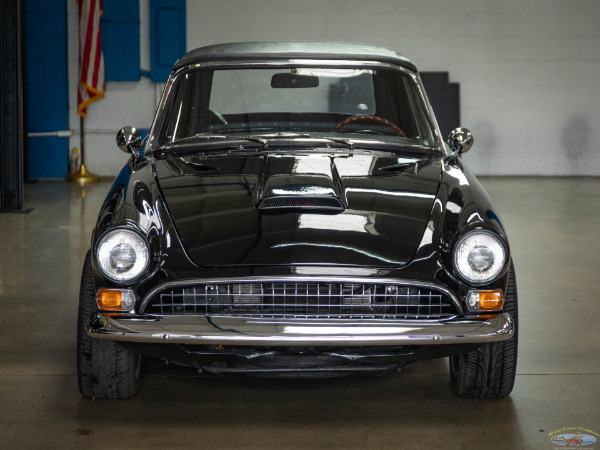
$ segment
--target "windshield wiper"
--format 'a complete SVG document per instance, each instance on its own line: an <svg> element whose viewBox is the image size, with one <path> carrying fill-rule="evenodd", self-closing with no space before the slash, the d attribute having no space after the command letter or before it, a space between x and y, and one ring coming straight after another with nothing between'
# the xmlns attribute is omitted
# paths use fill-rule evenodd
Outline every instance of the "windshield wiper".
<svg viewBox="0 0 600 450"><path fill-rule="evenodd" d="M199 140L206 141L214 140L237 141L250 141L260 143L264 149L268 146L268 141L261 136L232 136L213 134L208 134L200 133L195 135L182 138L172 142L169 145L177 146L179 144L183 144L188 143L191 141Z"/></svg>
<svg viewBox="0 0 600 450"><path fill-rule="evenodd" d="M354 147L355 143L351 142L350 139L338 138L326 137L323 139L327 139L330 141L343 144L347 146L348 146L349 150L354 150Z"/></svg>
<svg viewBox="0 0 600 450"><path fill-rule="evenodd" d="M319 141L332 142L342 144L346 147L352 150L355 144L348 139L331 137L315 135L308 133L281 132L276 134L271 135L255 136L249 136L245 139L254 139L260 142L265 142L267 145L269 139L276 140L281 140L299 138L308 140L313 141Z"/></svg>
<svg viewBox="0 0 600 450"><path fill-rule="evenodd" d="M205 134L200 134L179 139L171 143L157 147L152 149L152 153L167 155L168 154L183 152L197 151L199 146L203 149L209 149L233 151L240 150L242 151L250 149L243 143L246 141L259 144L263 150L268 146L268 141L262 137L246 136L233 136ZM254 145L246 144L253 148L257 148Z"/></svg>
<svg viewBox="0 0 600 450"><path fill-rule="evenodd" d="M234 139L246 140L259 143L262 145L263 149L267 148L269 143L268 142L264 137L258 136L246 136L242 137L238 137Z"/></svg>
<svg viewBox="0 0 600 450"><path fill-rule="evenodd" d="M199 133L193 136L190 136L179 139L169 144L175 146L197 140L207 141L214 140L222 140L230 142L237 141L249 141L259 143L262 147L264 149L268 148L270 140L281 140L298 138L316 141L322 141L339 143L352 150L355 144L348 139L322 136L317 136L307 133L292 133L280 133L269 135L230 136L224 135Z"/></svg>
<svg viewBox="0 0 600 450"><path fill-rule="evenodd" d="M226 140L229 138L225 135L207 134L200 133L193 136L189 136L178 139L170 143L169 145L177 145L177 144L191 141L196 140L203 140L222 139Z"/></svg>

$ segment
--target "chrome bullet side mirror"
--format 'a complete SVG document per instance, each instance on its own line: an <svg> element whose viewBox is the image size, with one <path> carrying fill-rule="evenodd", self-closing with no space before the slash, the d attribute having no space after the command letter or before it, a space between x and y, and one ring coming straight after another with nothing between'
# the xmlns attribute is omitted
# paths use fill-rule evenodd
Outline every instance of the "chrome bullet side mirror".
<svg viewBox="0 0 600 450"><path fill-rule="evenodd" d="M128 153L132 153L136 158L140 156L139 155L142 140L140 134L136 128L129 126L125 126L118 131L116 138L116 142L118 146L123 152Z"/></svg>
<svg viewBox="0 0 600 450"><path fill-rule="evenodd" d="M458 127L451 131L448 138L447 142L455 154L462 154L468 152L471 148L473 144L474 140L471 131L465 128Z"/></svg>

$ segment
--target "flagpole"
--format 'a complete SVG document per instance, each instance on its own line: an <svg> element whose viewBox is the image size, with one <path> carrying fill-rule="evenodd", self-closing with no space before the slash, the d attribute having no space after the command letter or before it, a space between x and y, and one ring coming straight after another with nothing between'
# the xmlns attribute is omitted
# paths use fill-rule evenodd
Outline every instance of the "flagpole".
<svg viewBox="0 0 600 450"><path fill-rule="evenodd" d="M74 173L70 173L66 178L67 181L76 181L83 185L89 182L96 182L100 180L100 177L88 171L85 165L85 132L84 123L85 107L83 114L78 111L80 118L80 161L81 163L78 171ZM82 57L81 51L82 47L82 42L81 35L82 31L81 22L81 5L80 3L79 14L79 25L80 29L79 36L80 56L79 60L80 68L81 73ZM89 14L90 3L86 1L86 10ZM78 95L78 103L81 102ZM100 44L99 43L101 49L101 40L99 40ZM78 84L78 90L80 90L80 86Z"/></svg>
<svg viewBox="0 0 600 450"><path fill-rule="evenodd" d="M100 180L100 177L88 171L85 165L85 141L84 118L80 115L80 150L81 164L79 170L75 173L69 174L66 178L67 181L76 181L83 185L84 184L90 182L96 182Z"/></svg>
<svg viewBox="0 0 600 450"><path fill-rule="evenodd" d="M70 173L66 178L66 181L75 181L83 185L90 182L96 182L100 180L100 177L88 171L85 165L85 139L84 118L80 115L80 153L81 163L78 171L74 173Z"/></svg>
<svg viewBox="0 0 600 450"><path fill-rule="evenodd" d="M80 149L81 161L82 165L84 164L85 156L85 136L84 123L84 119L81 115L80 118Z"/></svg>

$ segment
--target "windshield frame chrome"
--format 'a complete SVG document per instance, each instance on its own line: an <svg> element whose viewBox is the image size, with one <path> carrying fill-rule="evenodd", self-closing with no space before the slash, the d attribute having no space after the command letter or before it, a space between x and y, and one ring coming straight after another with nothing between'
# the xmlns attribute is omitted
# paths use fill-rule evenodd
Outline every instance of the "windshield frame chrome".
<svg viewBox="0 0 600 450"><path fill-rule="evenodd" d="M206 62L187 65L178 69L170 75L158 106L146 144L145 154L150 155L154 149L161 147L157 139L157 126L162 124L161 117L171 98L171 92L175 83L180 75L191 70L204 69L241 68L267 68L278 67L285 68L301 66L310 67L336 67L384 69L400 71L411 79L416 88L425 110L427 120L436 141L430 149L437 150L445 157L449 156L449 151L442 136L431 104L428 98L419 73L395 64L372 61L333 60L327 59L282 59L280 60L239 60Z"/></svg>

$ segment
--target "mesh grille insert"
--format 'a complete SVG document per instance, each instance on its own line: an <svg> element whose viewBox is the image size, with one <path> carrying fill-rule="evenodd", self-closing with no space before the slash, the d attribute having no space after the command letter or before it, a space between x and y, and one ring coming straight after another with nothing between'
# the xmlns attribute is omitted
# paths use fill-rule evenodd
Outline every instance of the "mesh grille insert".
<svg viewBox="0 0 600 450"><path fill-rule="evenodd" d="M201 284L192 286L167 288L153 296L147 305L145 313L156 315L201 315L239 317L286 318L334 318L353 319L364 318L387 319L446 319L458 314L450 297L443 292L427 287L404 286L399 284L378 284L311 282L250 282L238 283Z"/></svg>
<svg viewBox="0 0 600 450"><path fill-rule="evenodd" d="M279 197L271 197L263 199L258 209L273 209L296 208L314 208L321 209L338 210L340 211L344 209L342 204L338 199L330 197L305 197L301 196L291 197L277 196Z"/></svg>

